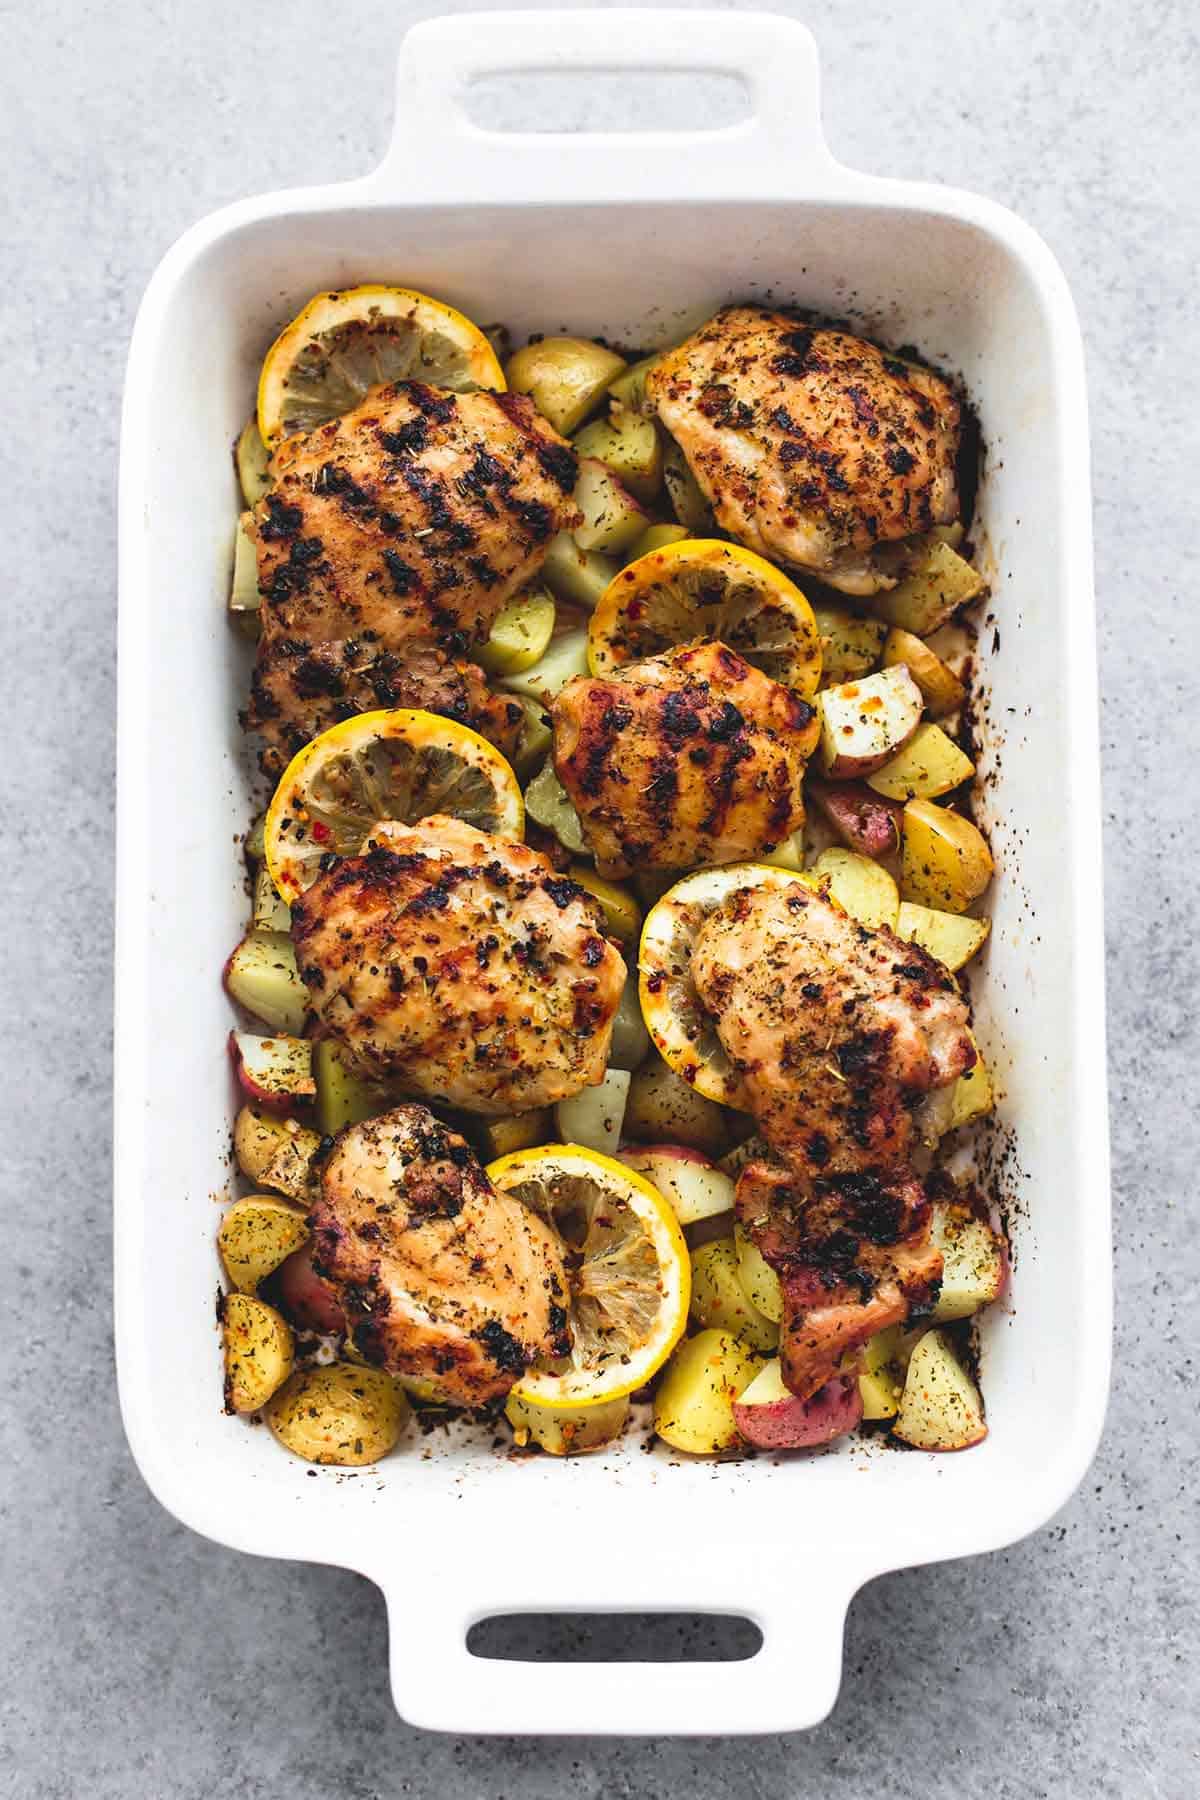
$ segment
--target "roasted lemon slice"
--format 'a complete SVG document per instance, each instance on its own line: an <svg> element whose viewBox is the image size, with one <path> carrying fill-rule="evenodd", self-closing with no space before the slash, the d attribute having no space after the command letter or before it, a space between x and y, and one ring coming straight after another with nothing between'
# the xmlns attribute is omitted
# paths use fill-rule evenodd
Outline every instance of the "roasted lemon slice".
<svg viewBox="0 0 1200 1800"><path fill-rule="evenodd" d="M674 885L651 909L642 932L639 954L639 993L645 1025L664 1060L706 1098L735 1107L748 1107L747 1099L717 1035L714 1022L702 1006L691 976L692 949L705 919L733 893L752 886L782 887L798 880L816 888L815 876L760 863L744 863L697 871Z"/></svg>
<svg viewBox="0 0 1200 1800"><path fill-rule="evenodd" d="M383 819L410 823L434 813L447 814L498 836L519 839L524 833L524 809L518 780L506 760L480 735L456 722L422 710L400 709L359 714L324 731L293 758L279 783L266 816L265 860L278 894L289 904L316 879L324 855L356 855L370 826Z"/></svg>
<svg viewBox="0 0 1200 1800"><path fill-rule="evenodd" d="M502 369L485 334L458 311L415 290L372 284L316 295L278 337L264 359L258 389L258 428L265 445L272 450L282 437L308 431L354 408L375 384L415 379L460 392L479 388L506 389Z"/></svg>
<svg viewBox="0 0 1200 1800"><path fill-rule="evenodd" d="M569 1358L529 1370L512 1390L518 1399L558 1410L609 1403L642 1387L664 1362L685 1329L690 1298L690 1263L681 1230L671 1206L647 1180L603 1154L575 1146L553 1145L514 1153L491 1164L486 1171L495 1185L554 1223L566 1245L573 1347Z"/></svg>
<svg viewBox="0 0 1200 1800"><path fill-rule="evenodd" d="M607 588L592 617L589 630L589 663L593 675L604 675L620 664L658 654L694 640L720 640L767 674L808 698L817 691L821 670L821 640L810 605L799 589L768 561L741 546L714 539L686 539L657 548L622 569Z"/></svg>

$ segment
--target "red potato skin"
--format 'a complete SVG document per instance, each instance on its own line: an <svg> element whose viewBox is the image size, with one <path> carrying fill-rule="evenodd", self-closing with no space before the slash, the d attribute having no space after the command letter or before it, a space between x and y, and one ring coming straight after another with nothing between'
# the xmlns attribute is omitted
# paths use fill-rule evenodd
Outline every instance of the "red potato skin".
<svg viewBox="0 0 1200 1800"><path fill-rule="evenodd" d="M304 1245L285 1260L275 1275L281 1309L290 1322L302 1329L324 1334L346 1332L346 1319L329 1286L313 1269L311 1259L311 1245Z"/></svg>
<svg viewBox="0 0 1200 1800"><path fill-rule="evenodd" d="M660 1143L646 1144L630 1140L621 1145L618 1155L622 1160L627 1160L628 1156L644 1157L657 1156L701 1165L708 1168L715 1168L716 1164L702 1152L686 1146Z"/></svg>
<svg viewBox="0 0 1200 1800"><path fill-rule="evenodd" d="M313 1097L312 1093L302 1093L292 1090L267 1089L257 1083L244 1063L237 1045L235 1032L231 1031L228 1040L229 1052L237 1079L244 1093L256 1104L275 1111L286 1111L296 1104L302 1104Z"/></svg>
<svg viewBox="0 0 1200 1800"><path fill-rule="evenodd" d="M829 1443L853 1430L860 1421L863 1410L857 1375L838 1375L806 1401L792 1396L764 1404L747 1406L735 1401L733 1408L734 1420L741 1435L755 1447L772 1450L812 1448Z"/></svg>
<svg viewBox="0 0 1200 1800"><path fill-rule="evenodd" d="M978 1435L962 1443L950 1445L922 1446L906 1446L926 1455L955 1455L976 1447L986 1439L989 1434L989 1429L985 1421L981 1427ZM896 1439L891 1441L903 1443L903 1440Z"/></svg>
<svg viewBox="0 0 1200 1800"><path fill-rule="evenodd" d="M880 796L862 782L831 783L810 779L808 786L813 804L847 847L876 860L899 851L903 808L899 802Z"/></svg>

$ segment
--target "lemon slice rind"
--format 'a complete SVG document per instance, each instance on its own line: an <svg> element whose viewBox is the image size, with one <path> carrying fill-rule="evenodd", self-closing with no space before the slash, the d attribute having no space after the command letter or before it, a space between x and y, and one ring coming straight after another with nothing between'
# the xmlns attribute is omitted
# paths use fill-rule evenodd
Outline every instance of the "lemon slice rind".
<svg viewBox="0 0 1200 1800"><path fill-rule="evenodd" d="M821 672L821 639L809 602L799 588L763 557L736 544L717 539L688 538L653 550L620 570L601 597L589 624L588 657L592 674L606 676L624 663L661 653L687 642L720 640L764 672L809 699L817 690Z"/></svg>
<svg viewBox="0 0 1200 1800"><path fill-rule="evenodd" d="M706 1098L734 1107L748 1109L748 1098L721 1045L713 1022L701 1005L690 974L691 950L704 918L735 892L749 887L770 886L780 888L797 881L812 887L820 886L815 875L768 864L745 862L696 871L679 881L661 897L647 915L638 949L639 995L644 1022L655 1046L668 1065Z"/></svg>
<svg viewBox="0 0 1200 1800"><path fill-rule="evenodd" d="M522 1199L562 1228L573 1261L571 1308L573 1348L566 1366L530 1369L511 1390L518 1399L553 1409L576 1409L611 1402L642 1388L665 1362L686 1328L690 1298L690 1263L681 1228L670 1204L648 1180L606 1155L575 1145L552 1145L516 1152L489 1165L486 1173L497 1187Z"/></svg>
<svg viewBox="0 0 1200 1800"><path fill-rule="evenodd" d="M436 714L414 709L393 709L356 715L329 728L300 750L285 770L268 809L265 825L265 859L279 897L291 904L316 878L325 855L356 855L372 825L387 818L410 824L433 813L447 814L501 837L521 840L524 830L524 808L517 776L499 751L469 727Z"/></svg>
<svg viewBox="0 0 1200 1800"><path fill-rule="evenodd" d="M373 386L388 382L414 379L457 391L487 388L503 392L507 383L487 336L459 311L418 291L378 283L316 294L278 336L262 362L257 399L258 428L264 444L272 451L285 436L309 431L359 404Z"/></svg>

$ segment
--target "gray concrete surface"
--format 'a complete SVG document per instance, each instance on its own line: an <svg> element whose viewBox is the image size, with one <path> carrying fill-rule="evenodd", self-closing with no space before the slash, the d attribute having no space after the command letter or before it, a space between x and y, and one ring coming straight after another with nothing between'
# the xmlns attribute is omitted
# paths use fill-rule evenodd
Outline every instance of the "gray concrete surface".
<svg viewBox="0 0 1200 1800"><path fill-rule="evenodd" d="M642 1795L977 1796L1180 1800L1196 1792L1196 1413L1185 1339L1196 1292L1195 936L1196 506L1197 41L1188 8L1165 0L798 4L823 41L829 137L848 162L978 187L1018 208L1050 238L1073 281L1088 335L1096 441L1096 508L1104 704L1113 1112L1119 1291L1115 1392L1104 1449L1082 1491L1054 1526L1006 1555L882 1580L857 1599L850 1622L845 1689L834 1716L812 1735L755 1742L457 1741L410 1732L393 1716L386 1687L384 1611L374 1590L345 1573L243 1560L188 1535L151 1501L125 1452L113 1389L109 1308L109 1028L115 473L118 398L129 327L143 283L167 243L200 213L246 192L364 170L388 130L392 51L404 22L440 9L381 0L265 6L44 0L3 9L4 282L0 294L6 451L5 905L3 1159L11 1312L0 1448L0 1792L26 1800L223 1800L238 1797Z"/></svg>

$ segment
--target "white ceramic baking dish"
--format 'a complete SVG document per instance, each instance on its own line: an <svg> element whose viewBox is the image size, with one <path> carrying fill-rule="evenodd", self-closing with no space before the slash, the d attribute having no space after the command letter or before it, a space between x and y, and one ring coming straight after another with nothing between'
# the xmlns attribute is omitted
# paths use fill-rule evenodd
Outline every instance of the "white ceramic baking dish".
<svg viewBox="0 0 1200 1800"><path fill-rule="evenodd" d="M820 135L816 48L803 27L770 15L607 11L460 16L417 26L400 49L398 126L384 164L364 181L246 201L201 222L167 253L138 317L128 372L122 445L116 1132L117 1350L126 1429L144 1476L167 1509L201 1533L248 1552L346 1565L379 1582L388 1599L395 1703L413 1723L470 1732L732 1733L805 1727L825 1715L838 1691L844 1614L856 1589L885 1570L999 1548L1046 1522L1079 1482L1098 1440L1109 1376L1110 1286L1098 774L1085 387L1080 339L1067 285L1046 246L1008 211L966 193L860 175L834 163ZM977 990L980 1038L1004 1089L993 1171L1012 1216L1016 1263L1010 1301L982 1329L989 1440L967 1455L938 1457L844 1444L829 1453L715 1466L645 1453L639 1444L573 1463L504 1460L480 1437L410 1443L372 1471L314 1473L258 1431L222 1417L214 1320L216 1198L226 1189L232 1096L224 1046L230 1012L217 975L246 913L235 841L248 820L249 771L235 720L246 669L222 615L235 492L228 448L249 407L258 360L277 327L316 289L371 279L408 282L521 333L558 326L653 346L728 298L772 296L851 316L895 345L910 342L963 379L980 412L987 446L979 519L997 578L980 688L986 740L981 801L999 861L992 942ZM747 84L752 116L733 128L682 134L515 136L479 131L462 110L472 77L547 69L730 72ZM464 1642L471 1623L499 1612L624 1610L746 1614L764 1633L760 1653L742 1663L562 1666L476 1659Z"/></svg>

